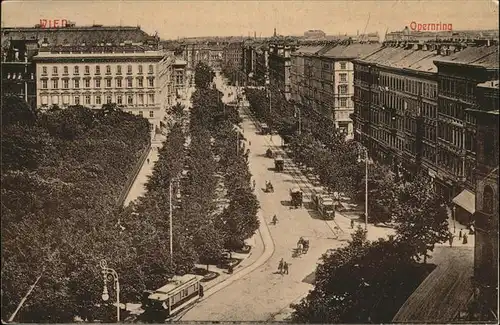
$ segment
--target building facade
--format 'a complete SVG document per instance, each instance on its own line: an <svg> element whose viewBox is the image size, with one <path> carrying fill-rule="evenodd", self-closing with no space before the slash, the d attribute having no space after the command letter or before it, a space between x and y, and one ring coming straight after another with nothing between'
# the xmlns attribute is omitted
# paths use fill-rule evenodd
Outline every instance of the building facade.
<svg viewBox="0 0 500 325"><path fill-rule="evenodd" d="M91 108L99 109L105 104L115 103L125 111L142 116L148 119L153 127L158 126L161 119L160 90L158 78L160 62L164 55L158 51L145 51L139 47L130 46L125 48L107 47L102 47L97 50L86 47L61 47L39 52L33 59L36 65L37 99L37 108L42 109L47 109L55 105L62 108L74 105L81 105Z"/></svg>
<svg viewBox="0 0 500 325"><path fill-rule="evenodd" d="M473 311L475 320L486 321L498 321L498 262L499 210L498 206L499 202L499 128L499 84L497 80L479 84L476 89L478 101L476 108L468 110L468 114L474 115L476 122L476 139L475 200L476 210L474 215L475 237L474 260L475 307Z"/></svg>
<svg viewBox="0 0 500 325"><path fill-rule="evenodd" d="M475 124L474 119L466 114L465 109L474 105L475 99L472 85L494 76L498 71L498 60L494 54L498 49L492 46L476 44L429 42L386 42L383 49L355 62L355 138L367 146L375 158L393 165L395 171L413 174L422 167L433 181L437 191L448 201L455 201L457 219L464 223L470 222L470 218L474 211L474 189L467 180L467 165L471 174L474 166L475 152L472 146L475 138L474 131L467 138L465 131L468 120L472 128ZM453 96L449 91L449 80L459 83L460 87L453 86ZM471 62L475 62L474 66L469 66ZM467 153L467 142L470 148ZM450 70L448 66L456 67Z"/></svg>
<svg viewBox="0 0 500 325"><path fill-rule="evenodd" d="M468 47L460 51L455 52L458 45L447 45L440 49L450 56L435 61L438 71L437 75L439 99L438 104L438 142L437 163L443 173L443 177L438 179L438 188L445 198L450 199L456 196L463 190L474 191L473 171L475 167L475 122L474 117L467 113L467 109L472 108L476 105L475 89L477 84L490 80L498 79L498 46L488 42L477 42L474 46Z"/></svg>
<svg viewBox="0 0 500 325"><path fill-rule="evenodd" d="M38 43L34 40L13 40L9 42L8 48L4 49L2 60L2 94L15 95L25 100L32 108L36 108L36 75L35 66L32 61L32 58L38 50Z"/></svg>
<svg viewBox="0 0 500 325"><path fill-rule="evenodd" d="M361 43L341 42L323 46L301 47L292 54L291 83L291 97L307 109L311 109L315 113L331 121L333 127L345 134L347 139L354 138L353 123L350 116L354 111L353 97L354 93L354 72L352 60L381 48L379 43Z"/></svg>
<svg viewBox="0 0 500 325"><path fill-rule="evenodd" d="M298 47L297 42L284 40L273 40L269 45L269 77L271 84L278 87L284 94L286 99L291 99L291 82L290 78L291 74L291 55Z"/></svg>
<svg viewBox="0 0 500 325"><path fill-rule="evenodd" d="M224 46L223 51L223 63L234 67L238 69L242 70L243 66L243 48L244 44L245 43L237 41L239 42L230 42L226 45Z"/></svg>

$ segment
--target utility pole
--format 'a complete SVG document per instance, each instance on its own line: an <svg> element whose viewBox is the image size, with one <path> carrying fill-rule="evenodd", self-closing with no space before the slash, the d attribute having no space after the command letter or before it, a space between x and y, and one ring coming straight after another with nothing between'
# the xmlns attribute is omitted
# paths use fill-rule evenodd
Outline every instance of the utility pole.
<svg viewBox="0 0 500 325"><path fill-rule="evenodd" d="M170 181L169 184L169 241L170 255L171 265L173 265L173 231L172 218L173 220L172 213L172 181Z"/></svg>

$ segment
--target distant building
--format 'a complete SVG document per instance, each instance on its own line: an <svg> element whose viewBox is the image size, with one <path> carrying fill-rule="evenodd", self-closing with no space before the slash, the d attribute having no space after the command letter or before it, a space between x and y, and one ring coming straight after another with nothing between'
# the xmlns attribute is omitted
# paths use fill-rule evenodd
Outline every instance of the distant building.
<svg viewBox="0 0 500 325"><path fill-rule="evenodd" d="M309 38L317 38L322 39L320 38L325 38L326 34L321 30L309 30L305 32L304 33L304 37Z"/></svg>
<svg viewBox="0 0 500 325"><path fill-rule="evenodd" d="M223 53L223 61L224 63L232 66L240 70L243 66L243 49L244 43L242 42L231 42L224 46Z"/></svg>
<svg viewBox="0 0 500 325"><path fill-rule="evenodd" d="M475 287L474 306L472 310L472 319L479 321L498 321L498 260L499 212L499 123L499 83L498 80L479 84L476 89L477 95L477 106L467 112L476 118L476 136L475 201L476 210L474 216L475 239L474 262L474 282Z"/></svg>

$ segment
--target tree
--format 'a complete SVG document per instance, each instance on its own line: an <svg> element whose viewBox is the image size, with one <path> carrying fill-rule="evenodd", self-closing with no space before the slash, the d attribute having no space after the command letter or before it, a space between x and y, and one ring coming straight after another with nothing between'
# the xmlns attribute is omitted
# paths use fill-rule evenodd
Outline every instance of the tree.
<svg viewBox="0 0 500 325"><path fill-rule="evenodd" d="M195 68L195 82L196 88L201 89L205 89L209 88L210 84L212 83L213 79L215 76L215 74L211 68L206 64L202 62L199 62Z"/></svg>
<svg viewBox="0 0 500 325"><path fill-rule="evenodd" d="M427 176L421 173L415 177L414 181L402 185L398 192L398 200L393 211L397 224L396 230L399 240L409 242L413 249L414 257L419 261L422 255L425 264L428 256L428 251L433 251L435 244L444 242L449 239L448 219L446 206L442 198L437 195L432 187L431 183Z"/></svg>
<svg viewBox="0 0 500 325"><path fill-rule="evenodd" d="M32 125L36 122L37 116L36 111L31 108L25 101L16 96L12 95L3 95L2 98L1 108L2 112L2 127L12 124Z"/></svg>
<svg viewBox="0 0 500 325"><path fill-rule="evenodd" d="M414 289L414 280L408 277L416 273L406 244L391 238L370 242L366 240L366 231L358 227L347 246L339 248L322 257L322 263L318 265L313 290L298 304L293 306L292 322L305 323L349 323L390 322L404 300Z"/></svg>

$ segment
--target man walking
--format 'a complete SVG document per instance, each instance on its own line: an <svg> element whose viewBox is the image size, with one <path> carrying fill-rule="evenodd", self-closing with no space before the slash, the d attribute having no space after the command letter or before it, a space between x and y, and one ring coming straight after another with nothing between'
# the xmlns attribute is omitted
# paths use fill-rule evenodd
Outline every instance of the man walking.
<svg viewBox="0 0 500 325"><path fill-rule="evenodd" d="M284 273L288 275L289 273L289 266L287 262L284 262L283 266L284 272Z"/></svg>
<svg viewBox="0 0 500 325"><path fill-rule="evenodd" d="M283 258L282 258L279 263L278 267L278 271L282 276L283 274L284 263Z"/></svg>
<svg viewBox="0 0 500 325"><path fill-rule="evenodd" d="M449 245L451 248L453 243L454 237L454 236L451 232L449 235Z"/></svg>
<svg viewBox="0 0 500 325"><path fill-rule="evenodd" d="M354 227L354 220L351 219L350 224L352 230Z"/></svg>

